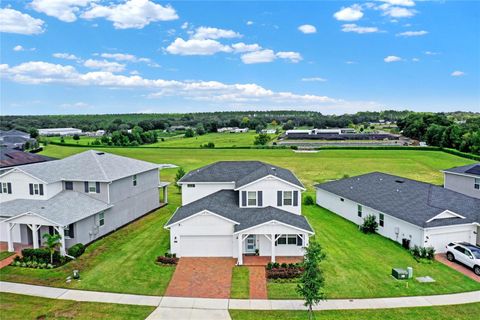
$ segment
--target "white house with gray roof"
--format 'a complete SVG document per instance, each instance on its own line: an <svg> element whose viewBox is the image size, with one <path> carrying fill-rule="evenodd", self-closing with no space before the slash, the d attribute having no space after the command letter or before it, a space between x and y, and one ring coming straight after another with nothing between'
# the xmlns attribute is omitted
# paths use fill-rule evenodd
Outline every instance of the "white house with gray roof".
<svg viewBox="0 0 480 320"><path fill-rule="evenodd" d="M474 163L474 164L452 168L443 171L444 175L444 187L448 189L474 197L480 199L480 163Z"/></svg>
<svg viewBox="0 0 480 320"><path fill-rule="evenodd" d="M316 185L316 203L321 206L359 225L363 223L365 216L374 215L379 225L378 233L399 243L422 247L434 247L437 252L444 252L447 244L454 241L463 241L473 243L480 243L479 231L480 221L480 200L473 197L438 186L401 177L378 172L324 183Z"/></svg>
<svg viewBox="0 0 480 320"><path fill-rule="evenodd" d="M62 235L61 253L65 255L65 250L77 243L87 244L105 235L161 206L159 188L163 189L163 203L167 202L167 183L160 182L159 173L161 165L93 150L89 150L63 159L8 168L0 171L0 241L8 243L8 250L13 251L16 245L38 247L43 244L43 234L56 232Z"/></svg>
<svg viewBox="0 0 480 320"><path fill-rule="evenodd" d="M182 191L182 207L178 208L165 226L170 232L170 251L180 257L192 256L203 257L232 257L238 259L238 264L243 264L243 255L251 255L270 256L272 262L279 256L302 256L310 236L314 233L306 218L301 215L301 194L305 189L303 185L291 171L269 164L258 161L220 161L190 172L178 181Z"/></svg>

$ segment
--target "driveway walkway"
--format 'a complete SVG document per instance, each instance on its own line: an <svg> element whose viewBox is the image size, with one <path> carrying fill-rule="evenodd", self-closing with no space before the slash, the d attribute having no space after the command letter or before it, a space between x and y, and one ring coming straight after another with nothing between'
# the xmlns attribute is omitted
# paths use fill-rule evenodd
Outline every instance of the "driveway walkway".
<svg viewBox="0 0 480 320"><path fill-rule="evenodd" d="M179 297L227 298L229 298L230 294L232 274L232 269L235 265L237 259L227 258L180 258L179 262L172 278L166 291L166 296Z"/></svg>
<svg viewBox="0 0 480 320"><path fill-rule="evenodd" d="M250 299L268 299L267 293L266 274L264 266L248 266L249 272L249 279Z"/></svg>
<svg viewBox="0 0 480 320"><path fill-rule="evenodd" d="M462 273L472 279L478 282L480 282L480 276L478 276L470 269L465 266L455 262L448 261L445 254L437 254L436 256L435 254L435 259L440 262Z"/></svg>

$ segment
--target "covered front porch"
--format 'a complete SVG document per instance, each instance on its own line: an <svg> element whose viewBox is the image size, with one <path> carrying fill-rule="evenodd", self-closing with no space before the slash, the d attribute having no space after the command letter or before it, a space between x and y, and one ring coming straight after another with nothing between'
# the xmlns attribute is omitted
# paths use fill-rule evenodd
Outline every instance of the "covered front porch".
<svg viewBox="0 0 480 320"><path fill-rule="evenodd" d="M305 230L276 221L270 221L270 222L241 231L237 233L238 257L237 265L243 265L247 264L254 265L264 265L269 262L292 263L298 262L302 260L304 253L304 248L309 244L309 237L313 232Z"/></svg>

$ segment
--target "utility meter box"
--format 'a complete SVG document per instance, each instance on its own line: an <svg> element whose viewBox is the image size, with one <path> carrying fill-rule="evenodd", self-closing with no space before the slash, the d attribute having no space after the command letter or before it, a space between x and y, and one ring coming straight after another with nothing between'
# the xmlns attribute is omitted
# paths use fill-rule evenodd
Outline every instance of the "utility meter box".
<svg viewBox="0 0 480 320"><path fill-rule="evenodd" d="M393 268L392 271L392 276L397 279L401 280L408 279L408 271L404 269L398 268Z"/></svg>

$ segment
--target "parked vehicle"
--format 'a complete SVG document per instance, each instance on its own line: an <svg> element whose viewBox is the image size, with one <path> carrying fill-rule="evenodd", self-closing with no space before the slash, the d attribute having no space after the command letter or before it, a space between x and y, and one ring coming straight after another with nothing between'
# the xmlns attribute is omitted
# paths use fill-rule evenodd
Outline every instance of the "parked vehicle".
<svg viewBox="0 0 480 320"><path fill-rule="evenodd" d="M446 256L449 261L456 261L461 263L473 269L474 273L480 277L480 247L474 245L469 243L463 242L451 242L446 247L447 251Z"/></svg>

